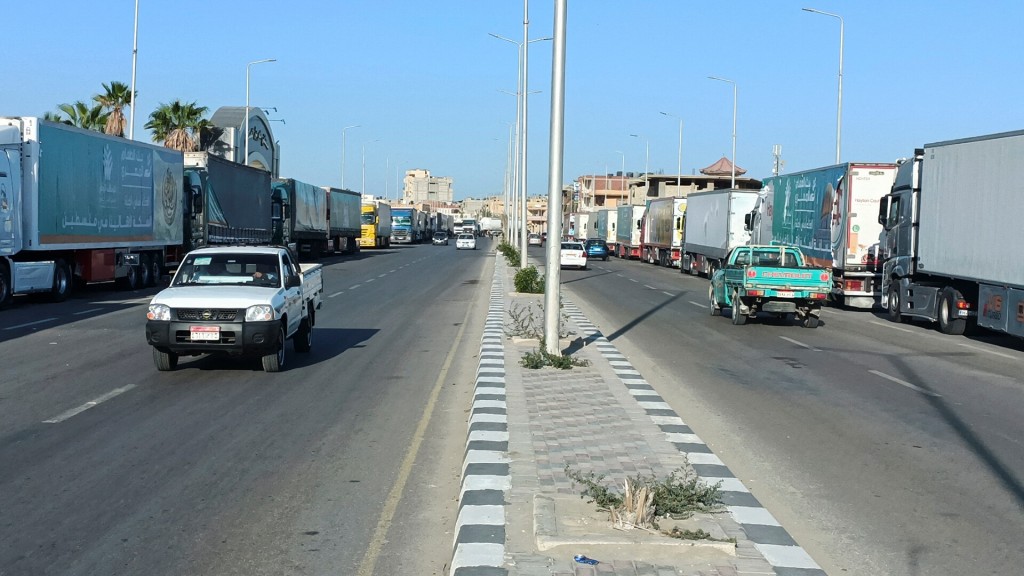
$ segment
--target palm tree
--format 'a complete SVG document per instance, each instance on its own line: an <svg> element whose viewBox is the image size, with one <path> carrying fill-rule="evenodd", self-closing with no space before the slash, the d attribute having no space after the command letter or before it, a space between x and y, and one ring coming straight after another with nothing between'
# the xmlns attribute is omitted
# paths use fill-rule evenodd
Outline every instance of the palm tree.
<svg viewBox="0 0 1024 576"><path fill-rule="evenodd" d="M108 114L104 112L101 105L97 105L90 107L85 103L81 101L77 101L73 104L62 104L58 105L59 110L65 114L68 118L68 124L89 130L102 131L107 122Z"/></svg>
<svg viewBox="0 0 1024 576"><path fill-rule="evenodd" d="M62 115L60 111L55 112L45 112L43 118L44 120L53 122L69 124L72 123L64 117Z"/></svg>
<svg viewBox="0 0 1024 576"><path fill-rule="evenodd" d="M196 151L198 147L200 130L210 126L209 121L203 118L208 109L195 103L183 103L179 99L167 104L162 104L151 114L145 128L152 130L154 142L162 142L166 147L185 152L190 151Z"/></svg>
<svg viewBox="0 0 1024 576"><path fill-rule="evenodd" d="M95 96L93 100L109 112L104 129L106 134L123 137L126 120L123 110L124 107L130 105L131 99L131 90L125 83L113 81L109 84L102 84L104 92Z"/></svg>

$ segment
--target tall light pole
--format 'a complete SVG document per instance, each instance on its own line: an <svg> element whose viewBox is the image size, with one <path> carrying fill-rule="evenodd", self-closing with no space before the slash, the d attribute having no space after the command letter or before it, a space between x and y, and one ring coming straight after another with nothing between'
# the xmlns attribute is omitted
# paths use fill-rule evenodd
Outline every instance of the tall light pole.
<svg viewBox="0 0 1024 576"><path fill-rule="evenodd" d="M130 110L129 131L128 140L134 140L134 119L135 103L136 81L137 48L138 42L138 11L139 1L135 0L134 23L132 61L132 71L129 106Z"/></svg>
<svg viewBox="0 0 1024 576"><path fill-rule="evenodd" d="M649 182L648 178L649 168L649 140L645 136L637 134L630 134L631 137L635 137L643 139L645 142L645 172L644 176L645 190L645 195L649 195L649 188L648 190Z"/></svg>
<svg viewBox="0 0 1024 576"><path fill-rule="evenodd" d="M810 8L804 8L801 10L805 11L837 18L840 22L839 55L838 87L837 123L836 138L836 164L840 164L841 150L841 135L842 113L842 91L843 69L844 22L843 18L839 15Z"/></svg>
<svg viewBox="0 0 1024 576"><path fill-rule="evenodd" d="M343 127L341 131L342 135L342 151L341 174L341 188L345 190L345 176L346 154L346 132L348 129L361 127L361 125L351 125Z"/></svg>
<svg viewBox="0 0 1024 576"><path fill-rule="evenodd" d="M627 202L632 205L632 198L629 197L628 190L626 184L625 161L625 155L623 151L617 151L615 152L621 155L621 163L620 182L622 186L622 191L627 197Z"/></svg>
<svg viewBox="0 0 1024 576"><path fill-rule="evenodd" d="M679 122L678 153L677 160L677 194L679 194L681 189L681 154L684 122L682 118L676 115L665 112L660 112L660 114L670 117L678 118Z"/></svg>
<svg viewBox="0 0 1024 576"><path fill-rule="evenodd" d="M736 129L737 107L737 84L735 81L715 76L710 76L707 78L732 84L733 88L733 113L732 136L732 157L731 162L732 166L731 171L731 188L735 189L736 164L735 160L736 150Z"/></svg>
<svg viewBox="0 0 1024 576"><path fill-rule="evenodd" d="M250 76L250 69L252 65L263 63L276 62L275 58L268 58L247 63L246 70L246 95L245 118L245 132L244 137L245 141L244 152L245 152L242 164L249 165L249 132L250 128L249 123L250 109L249 98Z"/></svg>
<svg viewBox="0 0 1024 576"><path fill-rule="evenodd" d="M361 160L362 172L360 195L365 194L365 148L367 144L370 144L376 142L378 142L382 139L375 139L368 142L363 143L361 149Z"/></svg>
<svg viewBox="0 0 1024 576"><path fill-rule="evenodd" d="M545 292L544 305L544 346L549 354L560 355L559 337L560 305L560 267L553 265L560 258L561 208L564 144L565 67L567 0L555 0L554 27L555 40L553 44L552 67L552 79L549 148L548 207L547 219L549 239L546 248Z"/></svg>

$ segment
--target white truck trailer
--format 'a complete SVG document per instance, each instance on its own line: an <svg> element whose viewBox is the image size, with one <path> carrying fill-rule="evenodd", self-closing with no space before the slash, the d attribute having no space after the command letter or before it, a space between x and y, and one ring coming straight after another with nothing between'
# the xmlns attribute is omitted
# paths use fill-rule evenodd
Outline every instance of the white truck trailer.
<svg viewBox="0 0 1024 576"><path fill-rule="evenodd" d="M691 193L687 196L686 215L682 258L680 272L710 277L720 267L732 249L750 242L750 233L746 226L747 218L759 198L759 192L755 190L722 189Z"/></svg>
<svg viewBox="0 0 1024 576"><path fill-rule="evenodd" d="M943 334L962 334L971 321L979 326L1024 338L1024 267L1020 262L1020 250L1024 243L1024 228L1019 221L1024 207L1024 131L1017 131L929 144L915 151L914 157L900 163L891 192L881 200L877 218L884 227L883 305L892 321L906 321L915 317L938 323Z"/></svg>

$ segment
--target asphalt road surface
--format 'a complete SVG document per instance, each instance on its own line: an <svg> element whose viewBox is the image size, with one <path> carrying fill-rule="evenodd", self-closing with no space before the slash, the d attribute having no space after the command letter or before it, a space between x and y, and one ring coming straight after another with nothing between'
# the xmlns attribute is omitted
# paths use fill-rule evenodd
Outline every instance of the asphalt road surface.
<svg viewBox="0 0 1024 576"><path fill-rule="evenodd" d="M271 575L290 574L446 574L451 552L467 419L493 263L486 250L456 251L454 246L403 246L324 261L325 304L318 314L312 353L295 354L289 345L286 372L263 374L258 362L208 357L184 358L175 372L156 372L143 332L145 304L156 289L125 293L92 288L61 304L20 300L0 315L0 353L5 359L0 388L0 575L165 574Z"/></svg>

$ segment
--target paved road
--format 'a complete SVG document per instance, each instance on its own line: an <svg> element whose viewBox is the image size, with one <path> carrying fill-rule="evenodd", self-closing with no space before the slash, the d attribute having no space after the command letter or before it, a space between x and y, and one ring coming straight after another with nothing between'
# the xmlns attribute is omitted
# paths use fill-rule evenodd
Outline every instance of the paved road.
<svg viewBox="0 0 1024 576"><path fill-rule="evenodd" d="M479 279L490 278L492 261L485 252L426 245L371 252L330 262L323 273L327 296L314 333L314 350L308 355L290 354L286 373L264 374L257 363L211 358L184 360L176 372L157 373L142 331L146 293L115 293L94 290L62 304L21 303L0 315L0 354L6 359L0 393L0 575L43 574L443 574L450 559L465 427L487 299Z"/></svg>
<svg viewBox="0 0 1024 576"><path fill-rule="evenodd" d="M613 259L607 262L592 262L589 271L563 270L561 282L606 336L642 371L650 382L830 574L1017 574L1024 563L1024 546L1018 536L1024 529L1024 421L1024 354L1020 341L998 337L968 338L944 336L924 325L894 325L869 312L827 309L817 331L762 321L739 327L720 317L710 317L707 305L707 281L649 265ZM531 250L531 257L544 258L540 250Z"/></svg>

